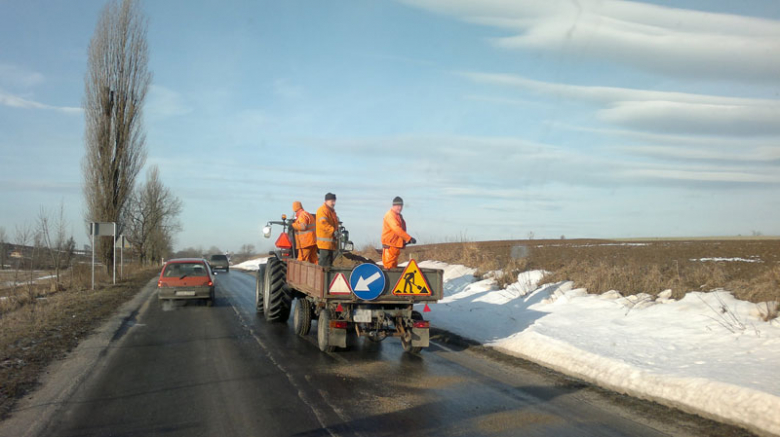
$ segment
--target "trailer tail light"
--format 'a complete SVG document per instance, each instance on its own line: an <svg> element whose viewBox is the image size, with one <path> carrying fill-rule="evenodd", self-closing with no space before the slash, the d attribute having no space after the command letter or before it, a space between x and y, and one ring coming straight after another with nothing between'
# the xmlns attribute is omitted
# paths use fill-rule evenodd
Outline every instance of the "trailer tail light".
<svg viewBox="0 0 780 437"><path fill-rule="evenodd" d="M347 327L347 322L345 321L330 321L330 328L341 329L346 329Z"/></svg>
<svg viewBox="0 0 780 437"><path fill-rule="evenodd" d="M430 328L430 324L429 321L419 320L418 321L414 321L413 326L415 328L423 328L427 329Z"/></svg>

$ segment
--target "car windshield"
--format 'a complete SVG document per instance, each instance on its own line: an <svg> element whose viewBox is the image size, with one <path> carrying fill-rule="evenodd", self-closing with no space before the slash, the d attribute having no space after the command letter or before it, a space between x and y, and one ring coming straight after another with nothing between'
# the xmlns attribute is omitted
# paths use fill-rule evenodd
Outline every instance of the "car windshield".
<svg viewBox="0 0 780 437"><path fill-rule="evenodd" d="M174 263L167 266L163 275L165 277L180 277L184 276L189 277L203 277L208 276L205 266L201 263Z"/></svg>
<svg viewBox="0 0 780 437"><path fill-rule="evenodd" d="M227 256L225 255L212 255L210 259L212 261L227 261Z"/></svg>

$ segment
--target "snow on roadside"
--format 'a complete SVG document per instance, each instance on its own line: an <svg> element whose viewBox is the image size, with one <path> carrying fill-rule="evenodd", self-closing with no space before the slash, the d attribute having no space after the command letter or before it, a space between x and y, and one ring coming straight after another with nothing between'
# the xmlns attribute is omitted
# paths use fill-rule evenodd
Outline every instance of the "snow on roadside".
<svg viewBox="0 0 780 437"><path fill-rule="evenodd" d="M704 262L739 262L756 263L760 263L764 262L760 259L751 257L750 259L741 258L735 257L737 258L719 258L708 258L690 259L690 261L697 262L695 261Z"/></svg>
<svg viewBox="0 0 780 437"><path fill-rule="evenodd" d="M516 355L612 389L684 408L760 431L780 434L780 380L777 376L780 365L780 321L765 322L760 319L755 304L735 299L729 292L689 293L679 301L669 298L669 291L655 299L650 295L623 296L617 291L591 296L583 289L574 289L571 282L537 286L545 273L537 270L520 274L517 282L502 290L493 279L480 280L473 276L475 269L435 262L421 262L420 267L444 269L444 298L426 315L433 325L480 342L509 354Z"/></svg>
<svg viewBox="0 0 780 437"><path fill-rule="evenodd" d="M231 266L231 268L249 271L258 271L260 265L267 263L268 255L264 257L250 260Z"/></svg>

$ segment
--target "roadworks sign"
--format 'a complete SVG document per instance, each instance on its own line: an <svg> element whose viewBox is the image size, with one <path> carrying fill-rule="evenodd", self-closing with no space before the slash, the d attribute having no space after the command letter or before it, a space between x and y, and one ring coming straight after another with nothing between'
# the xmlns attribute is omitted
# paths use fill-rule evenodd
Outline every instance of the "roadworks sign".
<svg viewBox="0 0 780 437"><path fill-rule="evenodd" d="M415 260L412 259L403 272L398 282L395 286L392 292L395 295L418 295L431 296L431 289L426 278L422 273Z"/></svg>
<svg viewBox="0 0 780 437"><path fill-rule="evenodd" d="M333 279L330 285L329 290L329 294L336 295L340 295L351 294L352 291L343 273L338 273Z"/></svg>

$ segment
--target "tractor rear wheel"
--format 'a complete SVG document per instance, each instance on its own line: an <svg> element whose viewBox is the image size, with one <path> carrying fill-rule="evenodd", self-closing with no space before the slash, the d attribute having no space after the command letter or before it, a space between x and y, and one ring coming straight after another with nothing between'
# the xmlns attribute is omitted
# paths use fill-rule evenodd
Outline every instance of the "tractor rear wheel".
<svg viewBox="0 0 780 437"><path fill-rule="evenodd" d="M291 306L291 300L286 287L286 276L287 264L274 257L270 257L267 262L264 281L264 311L265 319L270 322L286 322L289 318Z"/></svg>

